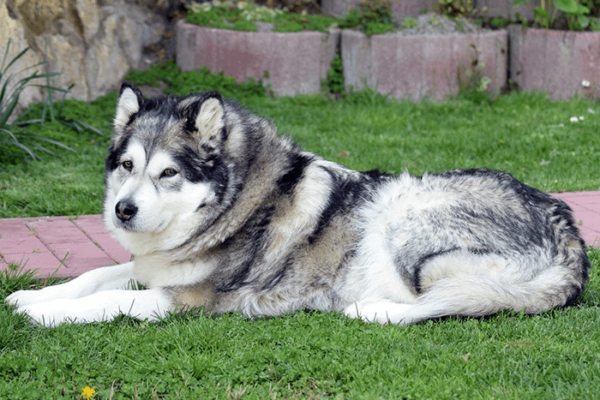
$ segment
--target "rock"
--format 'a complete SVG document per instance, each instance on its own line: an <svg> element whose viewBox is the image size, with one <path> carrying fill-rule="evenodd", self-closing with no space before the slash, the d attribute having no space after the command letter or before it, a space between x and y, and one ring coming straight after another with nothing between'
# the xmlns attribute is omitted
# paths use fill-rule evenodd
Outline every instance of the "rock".
<svg viewBox="0 0 600 400"><path fill-rule="evenodd" d="M68 97L89 101L118 88L122 79L129 69L138 67L141 63L144 49L159 42L169 23L167 13L181 0L47 0L41 1L19 0L0 0L0 37L4 38L0 44L0 54L4 54L8 39L12 40L9 55L9 59L28 46L32 49L11 69L15 72L48 59L47 69L52 72L63 72L52 83L56 86L66 88L73 85ZM28 88L19 102L21 108L32 102L44 99L40 88ZM46 66L41 66L39 72L46 72ZM25 77L34 71L28 70Z"/></svg>
<svg viewBox="0 0 600 400"><path fill-rule="evenodd" d="M19 22L17 17L6 4L6 0L0 0L0 37L5 38L0 44L0 58L5 56L9 37L11 40L9 51L6 56L6 63L8 63L24 49L29 46L25 36L25 30ZM14 74L11 80L13 85L9 85L9 89L19 80L31 74L32 71L19 72L44 60L38 53L32 51L28 51L6 72L9 74ZM42 94L40 88L34 87L30 87L21 92L20 101L14 116L23 109L23 105L26 105L32 102L38 102L42 100Z"/></svg>

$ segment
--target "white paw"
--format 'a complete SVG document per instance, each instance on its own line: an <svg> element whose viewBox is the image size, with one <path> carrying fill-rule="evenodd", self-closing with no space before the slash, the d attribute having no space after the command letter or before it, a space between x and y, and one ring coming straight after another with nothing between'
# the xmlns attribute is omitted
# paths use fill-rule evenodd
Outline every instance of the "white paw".
<svg viewBox="0 0 600 400"><path fill-rule="evenodd" d="M55 327L63 323L68 322L84 323L86 320L81 319L73 309L69 310L68 304L60 304L69 301L67 300L56 300L46 303L32 304L18 307L16 311L19 313L24 313L30 318L31 322L48 327Z"/></svg>
<svg viewBox="0 0 600 400"><path fill-rule="evenodd" d="M17 312L27 314L33 322L49 327L54 327L68 322L82 323L111 320L120 314L124 314L141 319L155 320L163 316L172 309L170 298L159 289L137 291L113 290L100 292L84 297L76 299L59 299L33 304L17 306Z"/></svg>
<svg viewBox="0 0 600 400"><path fill-rule="evenodd" d="M47 295L40 290L20 290L13 293L6 298L6 302L11 306L20 306L18 307L39 303L50 300Z"/></svg>
<svg viewBox="0 0 600 400"><path fill-rule="evenodd" d="M344 314L355 319L361 319L367 322L376 322L380 324L397 323L403 324L402 314L409 310L413 305L396 303L388 300L380 300L378 301L367 301L354 303L348 306L344 310Z"/></svg>

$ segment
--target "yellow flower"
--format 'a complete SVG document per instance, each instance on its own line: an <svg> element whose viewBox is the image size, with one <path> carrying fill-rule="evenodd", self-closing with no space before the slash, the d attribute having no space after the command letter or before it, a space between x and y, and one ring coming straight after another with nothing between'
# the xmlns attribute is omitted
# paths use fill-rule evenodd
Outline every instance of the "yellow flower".
<svg viewBox="0 0 600 400"><path fill-rule="evenodd" d="M94 395L95 391L94 389L93 389L88 386L87 386L83 389L82 393L82 397L87 400L88 400Z"/></svg>

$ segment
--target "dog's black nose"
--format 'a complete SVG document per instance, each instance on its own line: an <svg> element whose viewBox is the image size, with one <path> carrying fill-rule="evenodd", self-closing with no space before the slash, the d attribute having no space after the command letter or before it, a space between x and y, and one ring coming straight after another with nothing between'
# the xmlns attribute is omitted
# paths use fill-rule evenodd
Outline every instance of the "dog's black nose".
<svg viewBox="0 0 600 400"><path fill-rule="evenodd" d="M116 204L115 211L118 218L123 221L127 221L131 219L137 213L138 209L134 204L128 201L124 200L120 201Z"/></svg>

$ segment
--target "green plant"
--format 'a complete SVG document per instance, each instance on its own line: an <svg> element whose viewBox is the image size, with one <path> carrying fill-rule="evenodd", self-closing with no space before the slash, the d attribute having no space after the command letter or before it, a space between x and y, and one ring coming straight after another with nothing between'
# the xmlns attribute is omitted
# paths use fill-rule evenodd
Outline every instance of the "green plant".
<svg viewBox="0 0 600 400"><path fill-rule="evenodd" d="M15 81L14 83L15 75L11 73L9 75L9 70L19 59L27 53L29 47L25 48L7 63L7 59L10 48L11 39L9 38L0 68L0 144L14 146L27 154L34 160L42 158L31 149L40 150L54 155L54 153L38 143L39 141L50 143L71 150L70 148L57 141L29 133L21 131L20 127L34 123L43 122L43 120L27 120L25 121L17 119L9 124L8 120L12 117L18 103L21 93L29 86L41 87L47 90L49 103L52 108L52 99L51 95L52 91L68 92L68 89L62 89L50 85L50 78L61 74L48 72L41 74L36 70L29 75ZM47 60L26 68L21 72L35 68L47 64ZM29 83L40 79L46 79L46 85ZM27 113L22 113L20 118ZM12 87L8 86L12 83Z"/></svg>
<svg viewBox="0 0 600 400"><path fill-rule="evenodd" d="M330 93L341 95L345 94L345 90L343 70L343 63L342 58L338 53L331 62L331 68L328 72L327 81L326 83Z"/></svg>
<svg viewBox="0 0 600 400"><path fill-rule="evenodd" d="M512 19L506 18L497 17L495 18L491 18L490 21L490 25L493 27L498 28L502 28L512 23Z"/></svg>
<svg viewBox="0 0 600 400"><path fill-rule="evenodd" d="M408 17L404 19L403 18L401 27L404 29L406 28L407 29L416 28L418 25L418 23L416 19L412 17Z"/></svg>
<svg viewBox="0 0 600 400"><path fill-rule="evenodd" d="M442 15L452 18L467 18L471 17L475 14L475 10L472 0L438 0L438 8Z"/></svg>
<svg viewBox="0 0 600 400"><path fill-rule="evenodd" d="M393 15L391 9L391 0L366 0L362 3L358 4L358 6L347 14L345 18L339 22L339 27L343 29L359 29L369 36L376 34L382 34L395 31L396 27L393 22Z"/></svg>
<svg viewBox="0 0 600 400"><path fill-rule="evenodd" d="M246 31L257 31L256 21L269 22L273 22L274 18L278 11L241 2L240 3L215 1L211 3L195 4L190 5L186 22L203 26L208 26L223 29Z"/></svg>
<svg viewBox="0 0 600 400"><path fill-rule="evenodd" d="M582 4L580 4L574 1L564 1L560 3L565 3L564 7L560 9L565 13L568 26L570 30L584 30L589 27L591 22L589 17L590 9ZM555 3L556 6L556 0Z"/></svg>
<svg viewBox="0 0 600 400"><path fill-rule="evenodd" d="M273 32L288 32L311 31L325 32L337 22L337 19L331 17L316 15L308 15L289 13L280 13L275 18Z"/></svg>
<svg viewBox="0 0 600 400"><path fill-rule="evenodd" d="M567 23L568 29L573 31L584 30L590 26L590 8L584 5L578 0L551 0L540 0L539 6L533 7L534 15L534 26L544 29L549 29L554 27L559 16L558 13L559 11L563 13ZM513 7L525 5L529 7L528 0L513 0ZM517 18L522 21L524 28L527 26L527 21L517 13Z"/></svg>
<svg viewBox="0 0 600 400"><path fill-rule="evenodd" d="M595 32L600 31L600 21L596 18L591 18L590 21L590 31L594 31Z"/></svg>
<svg viewBox="0 0 600 400"><path fill-rule="evenodd" d="M589 15L593 17L600 17L600 0L581 0L581 4L589 8L590 9L590 13Z"/></svg>
<svg viewBox="0 0 600 400"><path fill-rule="evenodd" d="M236 2L230 1L223 2L214 0L212 3L196 4L189 6L189 11L186 22L198 25L214 27L222 29L245 31L258 31L257 22L272 23L274 32L298 32L307 30L324 32L336 23L336 18L317 15L307 15L295 13L288 13L281 9L275 9L240 1Z"/></svg>
<svg viewBox="0 0 600 400"><path fill-rule="evenodd" d="M475 45L470 45L473 52L469 65L466 68L458 70L458 75L457 79L459 86L459 98L466 99L475 103L482 103L489 100L490 96L486 91L492 80L484 74L484 69L485 65L479 61L479 52Z"/></svg>

